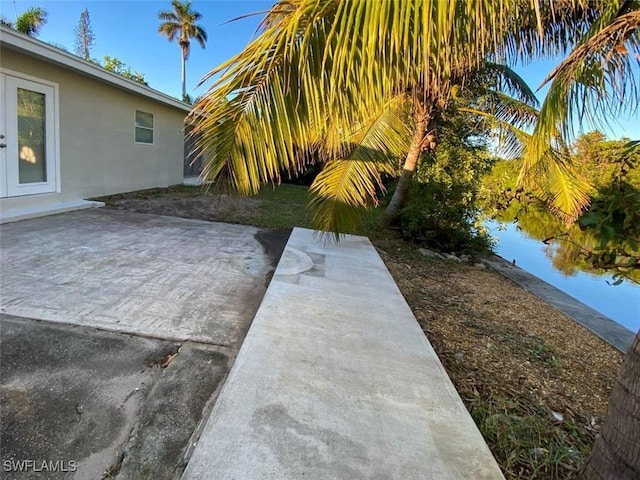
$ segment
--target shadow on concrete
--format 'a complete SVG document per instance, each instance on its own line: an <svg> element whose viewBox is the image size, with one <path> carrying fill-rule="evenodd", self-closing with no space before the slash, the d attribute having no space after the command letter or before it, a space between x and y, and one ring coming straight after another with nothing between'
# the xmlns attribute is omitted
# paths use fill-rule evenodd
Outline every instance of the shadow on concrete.
<svg viewBox="0 0 640 480"><path fill-rule="evenodd" d="M183 469L191 438L226 376L235 356L235 349L189 343L177 343L6 316L0 318L0 382L1 424L0 453L4 478L101 479L106 471L127 479L171 479Z"/></svg>

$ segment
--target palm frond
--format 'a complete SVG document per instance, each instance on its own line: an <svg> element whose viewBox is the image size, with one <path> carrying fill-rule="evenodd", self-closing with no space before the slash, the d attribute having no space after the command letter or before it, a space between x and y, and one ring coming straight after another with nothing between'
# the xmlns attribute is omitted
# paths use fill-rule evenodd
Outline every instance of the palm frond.
<svg viewBox="0 0 640 480"><path fill-rule="evenodd" d="M327 117L327 109L322 92L324 85L322 81L318 82L311 70L318 68L318 61L327 27L316 9L293 11L293 24L283 28L272 26L267 28L240 54L208 74L204 81L215 75L220 76L193 110L199 119L193 131L200 138L199 147L203 152L209 152L210 164L205 171L210 175L228 172L227 178L233 181L239 192L246 194L258 192L261 182L278 182L282 171L297 173L302 166L297 163L296 148L306 149L323 138L330 125L339 127L344 122L332 122ZM298 41L297 31L306 28L311 30L304 41Z"/></svg>
<svg viewBox="0 0 640 480"><path fill-rule="evenodd" d="M160 25L158 29L158 32L167 37L168 41L173 41L178 34L180 27L178 24L172 23L167 22Z"/></svg>
<svg viewBox="0 0 640 480"><path fill-rule="evenodd" d="M587 184L579 179L569 182L559 180L563 175L572 173L568 158L563 152L574 137L574 126L586 124L593 128L607 127L607 119L619 115L624 111L637 111L640 94L640 83L638 77L640 62L640 4L636 2L627 2L636 6L634 10L621 10L615 5L605 9L602 15L573 51L547 78L551 85L541 108L538 121L525 153L520 181L524 182L528 176L537 177L540 171L550 173L552 177L546 185L556 211L566 212L566 218L575 218L588 203L586 197L589 188ZM566 192L568 187L579 189L570 195Z"/></svg>
<svg viewBox="0 0 640 480"><path fill-rule="evenodd" d="M413 101L427 106L431 121L446 110L452 99L452 90L482 68L487 59L514 61L528 57L555 54L585 34L608 4L620 7L621 1L579 0L559 0L555 3L536 0L505 0L494 2L483 0L348 0L287 0L275 4L261 24L255 37L243 51L207 74L200 83L212 81L206 94L194 107L191 116L198 141L197 148L209 160L205 172L209 179L225 178L244 194L256 193L263 182L278 182L282 172L297 173L316 155L329 162L320 180L339 185L338 179L353 177L364 191L361 197L335 195L317 185L315 190L339 206L364 204L375 182L373 162L359 159L360 152L347 138L362 125L366 125L377 105L385 105L399 95L410 95ZM518 97L509 103L501 93L486 94L483 104L500 126L513 122L511 134L513 149L524 128L537 114L525 105L535 106L535 96L516 74L495 67L494 73L502 89ZM547 151L560 149L563 137L554 130L550 144L540 148L538 158L554 159ZM567 202L561 182L551 181L546 185L561 205ZM570 170L552 166L542 170L552 176ZM534 142L528 140L527 152L534 152ZM568 185L581 187L581 182L563 182ZM373 183L362 183L368 174Z"/></svg>
<svg viewBox="0 0 640 480"><path fill-rule="evenodd" d="M539 191L539 196L553 213L562 219L568 224L575 221L590 202L589 194L593 192L593 189L585 178L581 175L561 156L556 152L550 150L546 155L556 155L553 159L538 164L538 169L534 176L522 167L519 179L519 185L524 187L531 191Z"/></svg>
<svg viewBox="0 0 640 480"><path fill-rule="evenodd" d="M471 21L478 13L467 5L472 2L489 24L495 15L487 2L452 1L449 5L438 1L414 2L382 2L370 0L357 0L346 2L324 2L304 0L293 0L285 6L277 4L256 39L240 54L209 73L203 81L219 76L209 89L205 101L195 109L208 112L197 128L203 150L211 148L215 153L211 160L240 168L244 158L229 159L229 154L250 152L250 158L261 158L255 175L230 175L231 178L248 180L248 185L238 185L240 192L257 192L261 181L277 181L273 174L297 165L291 154L294 145L309 145L325 137L325 126L352 125L366 117L371 106L383 103L399 93L420 89L420 96L427 95L435 102L446 101L447 89L442 82L463 70L470 70L475 62L480 62L484 48L478 38L467 39L478 34L479 28L469 28L456 16L461 15ZM231 98L231 103L222 110L213 107L222 98ZM241 135L246 121L252 126L250 136ZM232 122L223 122L222 114L231 115ZM236 129L235 133L221 130L222 126ZM212 164L211 172L223 170ZM241 142L243 149L232 146Z"/></svg>
<svg viewBox="0 0 640 480"><path fill-rule="evenodd" d="M162 11L158 13L158 18L161 20L172 23L178 24L180 23L180 19L178 18L174 12L166 11Z"/></svg>
<svg viewBox="0 0 640 480"><path fill-rule="evenodd" d="M538 118L539 112L536 108L525 102L509 96L499 91L489 90L480 98L480 106L486 111L490 112L502 121L508 122L520 128L530 128L534 126Z"/></svg>
<svg viewBox="0 0 640 480"><path fill-rule="evenodd" d="M15 24L15 29L30 36L37 36L42 26L47 23L47 18L48 14L46 10L40 7L32 7L17 17Z"/></svg>
<svg viewBox="0 0 640 480"><path fill-rule="evenodd" d="M492 131L496 135L497 143L496 147L499 152L507 158L516 158L522 156L526 146L530 140L531 134L524 129L519 127L518 123L525 126L531 120L518 117L518 121L510 114L503 117L502 111L494 112L467 107L458 107L458 111L469 114L478 118L484 122L486 129ZM536 113L535 109L521 102L520 108L525 109L529 109L525 115L535 117ZM515 103L516 99L511 99Z"/></svg>
<svg viewBox="0 0 640 480"><path fill-rule="evenodd" d="M566 138L573 137L570 111L577 111L580 122L586 118L590 125L596 128L606 126L601 123L609 117L618 115L626 109L632 114L637 112L640 99L640 84L637 79L640 68L640 2L629 2L636 5L634 10L621 12L609 22L592 32L550 73L543 83L553 82L550 89L550 98L565 96L566 102L557 102L566 105L569 111L559 111L555 115Z"/></svg>
<svg viewBox="0 0 640 480"><path fill-rule="evenodd" d="M478 76L484 84L489 84L497 91L504 93L519 100L528 105L535 107L539 107L539 102L535 94L526 81L511 68L507 65L490 62L485 62L479 70L471 75Z"/></svg>
<svg viewBox="0 0 640 480"><path fill-rule="evenodd" d="M630 141L625 144L625 150L623 154L625 158L637 152L640 152L640 140L632 140L634 141Z"/></svg>
<svg viewBox="0 0 640 480"><path fill-rule="evenodd" d="M554 58L565 55L568 48L577 43L589 30L595 21L600 17L603 10L609 7L618 8L625 0L600 1L594 0L565 0L541 1L531 0L527 6L522 3L512 4L502 3L502 11L507 11L508 21L511 26L516 26L515 30L506 29L508 33L498 40L496 50L490 53L490 57L500 63L512 64L517 61L528 63L541 58Z"/></svg>
<svg viewBox="0 0 640 480"><path fill-rule="evenodd" d="M384 191L381 174L393 175L397 170L399 159L408 149L412 133L408 123L409 111L407 99L403 96L398 96L367 121L345 136L344 156L328 161L311 186L311 199L309 205L313 218L314 227L322 231L334 233L338 239L338 232L354 231L362 209L371 205L378 205L377 194Z"/></svg>

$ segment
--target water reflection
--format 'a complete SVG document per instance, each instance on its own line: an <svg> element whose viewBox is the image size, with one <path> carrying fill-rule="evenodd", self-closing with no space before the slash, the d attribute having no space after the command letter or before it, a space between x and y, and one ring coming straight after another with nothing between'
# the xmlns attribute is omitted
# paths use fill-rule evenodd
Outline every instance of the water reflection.
<svg viewBox="0 0 640 480"><path fill-rule="evenodd" d="M597 240L587 232L574 225L568 232L562 223L552 216L534 209L529 212L519 214L517 224L512 221L486 221L492 235L498 238L496 253L510 261L515 260L518 266L544 280L631 330L635 332L640 329L640 286L629 281L616 286L611 285L611 272L593 268L580 253L582 248L597 246ZM563 240L550 240L546 245L542 240L563 234ZM585 243L579 244L575 239L581 239ZM566 241L572 235L572 242Z"/></svg>

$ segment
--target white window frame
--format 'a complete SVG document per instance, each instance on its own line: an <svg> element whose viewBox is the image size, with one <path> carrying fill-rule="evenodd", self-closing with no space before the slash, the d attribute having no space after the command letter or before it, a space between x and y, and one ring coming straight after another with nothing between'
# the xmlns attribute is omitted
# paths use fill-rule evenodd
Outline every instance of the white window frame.
<svg viewBox="0 0 640 480"><path fill-rule="evenodd" d="M156 137L155 132L155 124L156 126L155 118L155 114L138 109L134 109L134 143L140 145L149 145L154 146ZM138 128L147 130L151 130L152 134L153 141L151 143L145 142L141 142L136 140L137 137L136 134ZM152 117L152 122L153 126L151 128L139 125L138 126L137 119L137 112L153 116Z"/></svg>

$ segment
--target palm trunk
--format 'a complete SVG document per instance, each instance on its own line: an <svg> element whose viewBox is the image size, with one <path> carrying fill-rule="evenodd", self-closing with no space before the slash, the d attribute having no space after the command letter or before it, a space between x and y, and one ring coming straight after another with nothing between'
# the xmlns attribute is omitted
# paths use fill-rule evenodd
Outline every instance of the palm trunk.
<svg viewBox="0 0 640 480"><path fill-rule="evenodd" d="M402 172L391 200L384 213L383 223L388 226L395 224L399 216L400 211L406 202L409 185L412 178L415 172L417 164L423 149L427 135L427 128L430 118L423 104L418 103L414 117L414 132L408 153L406 157Z"/></svg>
<svg viewBox="0 0 640 480"><path fill-rule="evenodd" d="M186 96L186 57L184 49L182 49L182 69L181 73L182 91L182 99L184 102L184 100Z"/></svg>
<svg viewBox="0 0 640 480"><path fill-rule="evenodd" d="M639 331L632 346L626 354L620 374L609 399L607 416L583 472L583 477L587 480L635 480L640 478L640 333Z"/></svg>

